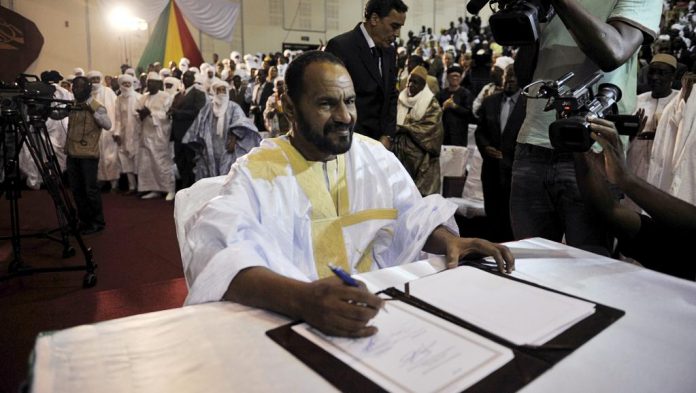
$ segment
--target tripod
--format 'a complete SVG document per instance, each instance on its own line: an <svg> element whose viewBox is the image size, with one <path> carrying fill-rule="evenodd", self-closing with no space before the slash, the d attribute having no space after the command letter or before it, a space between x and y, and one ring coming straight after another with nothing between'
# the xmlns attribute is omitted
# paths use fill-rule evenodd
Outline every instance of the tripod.
<svg viewBox="0 0 696 393"><path fill-rule="evenodd" d="M79 232L79 222L74 204L63 183L59 164L45 124L46 118L38 108L37 100L27 100L24 105L6 106L1 109L0 118L0 151L3 159L4 179L3 186L6 198L10 201L11 236L0 236L0 240L11 240L13 253L7 276L0 276L0 280L39 273L85 270L82 287L87 288L95 286L97 278L95 271L97 266L93 260L92 250L86 246ZM26 147L55 206L59 227L51 231L27 234L20 234L19 199L21 195L21 180L19 164L19 154L22 147ZM81 265L47 268L33 268L24 264L21 255L21 238L44 238L61 243L63 247L62 258L68 258L75 255L75 250L70 244L70 235L74 236L85 259L85 265ZM24 107L28 116L23 113ZM51 99L46 101L59 102ZM59 236L54 235L58 231Z"/></svg>

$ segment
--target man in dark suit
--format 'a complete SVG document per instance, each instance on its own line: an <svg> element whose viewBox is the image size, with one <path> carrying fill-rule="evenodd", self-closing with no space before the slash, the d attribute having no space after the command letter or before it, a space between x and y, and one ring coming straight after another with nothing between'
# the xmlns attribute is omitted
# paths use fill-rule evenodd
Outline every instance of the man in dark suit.
<svg viewBox="0 0 696 393"><path fill-rule="evenodd" d="M400 29L404 24L408 7L400 0L368 0L364 14L365 20L357 25L353 30L342 34L329 40L325 49L341 59L350 73L356 92L357 121L355 131L381 141L386 147L390 146L391 140L396 130L396 110L398 95L396 88L396 53L392 44L399 35Z"/></svg>
<svg viewBox="0 0 696 393"><path fill-rule="evenodd" d="M510 65L506 68L503 81L503 91L489 96L484 100L480 109L479 123L475 132L476 142L483 159L481 178L483 188L485 212L491 223L491 228L496 228L495 241L505 241L513 239L510 221L509 205L511 184L512 166L517 137L526 113L526 99L520 95L520 90L514 71L514 66Z"/></svg>
<svg viewBox="0 0 696 393"><path fill-rule="evenodd" d="M170 114L172 121L171 138L174 142L174 146L175 162L177 166L180 178L177 186L177 190L189 187L196 181L193 172L195 152L182 142L183 137L203 106L206 104L207 98L205 93L194 86L195 75L193 71L188 71L183 74L182 79L185 89L184 93L179 93L175 97L170 110Z"/></svg>

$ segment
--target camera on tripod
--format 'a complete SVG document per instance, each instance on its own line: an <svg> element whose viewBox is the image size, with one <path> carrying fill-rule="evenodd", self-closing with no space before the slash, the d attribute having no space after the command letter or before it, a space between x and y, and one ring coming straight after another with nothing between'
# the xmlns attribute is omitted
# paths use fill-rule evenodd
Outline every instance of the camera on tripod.
<svg viewBox="0 0 696 393"><path fill-rule="evenodd" d="M0 80L0 110L5 111L17 111L21 112L27 116L40 116L47 118L51 111L51 103L54 102L70 103L53 99L56 90L55 86L42 82L36 75L20 74L14 83L6 83ZM26 111L22 110L26 107Z"/></svg>
<svg viewBox="0 0 696 393"><path fill-rule="evenodd" d="M593 93L592 87L603 77L602 73L597 71L573 89L565 84L575 76L571 71L555 81L536 81L525 87L522 92L526 97L539 99L548 98L544 111L556 110L557 118L549 127L549 136L551 144L555 149L561 151L584 152L588 150L594 142L591 136L589 118L598 117L614 122L620 135L633 136L637 133L640 121L638 116L626 115L619 115L617 104L621 99L622 93L619 87L610 83L603 83L598 86L597 93ZM529 89L535 85L541 85L536 96L530 95Z"/></svg>
<svg viewBox="0 0 696 393"><path fill-rule="evenodd" d="M488 2L493 10L493 4L497 4L497 8L489 19L489 23L491 30L496 42L501 45L510 46L530 45L535 43L539 37L539 23L543 23L547 22L555 15L555 11L548 0L471 0L467 5L467 11L473 14L477 14Z"/></svg>

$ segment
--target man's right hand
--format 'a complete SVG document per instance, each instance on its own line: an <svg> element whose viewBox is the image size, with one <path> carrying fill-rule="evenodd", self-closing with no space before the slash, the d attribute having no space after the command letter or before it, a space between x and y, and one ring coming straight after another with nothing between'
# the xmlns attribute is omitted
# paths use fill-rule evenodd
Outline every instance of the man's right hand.
<svg viewBox="0 0 696 393"><path fill-rule="evenodd" d="M359 281L360 288L348 286L335 276L308 283L304 289L301 301L301 317L304 321L328 335L351 337L363 337L370 336L376 333L378 329L374 326L367 326L368 322L375 317L382 306L384 301L377 296L367 291L364 284Z"/></svg>
<svg viewBox="0 0 696 393"><path fill-rule="evenodd" d="M485 150L485 154L491 158L498 159L502 159L503 157L502 151L491 146L486 146L484 150Z"/></svg>

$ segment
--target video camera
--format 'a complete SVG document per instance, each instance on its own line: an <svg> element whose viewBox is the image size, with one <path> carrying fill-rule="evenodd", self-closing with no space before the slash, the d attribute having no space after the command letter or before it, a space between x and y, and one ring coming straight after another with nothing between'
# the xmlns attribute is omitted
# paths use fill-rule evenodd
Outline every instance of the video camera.
<svg viewBox="0 0 696 393"><path fill-rule="evenodd" d="M566 83L575 76L571 71L555 81L536 81L524 87L523 94L529 98L535 99L548 98L544 111L556 110L557 118L549 127L549 137L553 148L562 151L583 152L588 150L594 142L591 136L588 118L593 117L598 117L614 122L619 134L633 136L637 133L640 121L638 116L626 115L619 115L617 104L621 99L622 93L619 87L610 83L600 84L595 95L591 89L603 76L601 72L597 71L573 89L569 88ZM540 85L537 96L532 96L529 91L534 85Z"/></svg>
<svg viewBox="0 0 696 393"><path fill-rule="evenodd" d="M548 0L471 0L467 5L467 11L473 14L477 14L488 2L494 12L489 19L489 23L491 30L496 42L501 45L510 46L530 45L535 43L539 37L539 23L543 23L547 22L555 15L555 11ZM493 4L498 4L497 10L493 9Z"/></svg>
<svg viewBox="0 0 696 393"><path fill-rule="evenodd" d="M41 81L37 76L28 74L20 74L14 83L6 83L0 80L0 109L4 113L7 111L17 111L30 116L38 115L47 118L53 108L52 105L59 104L70 105L73 101L53 99L56 90L55 86ZM71 108L62 106L60 109L69 109ZM26 107L26 111L22 110Z"/></svg>

